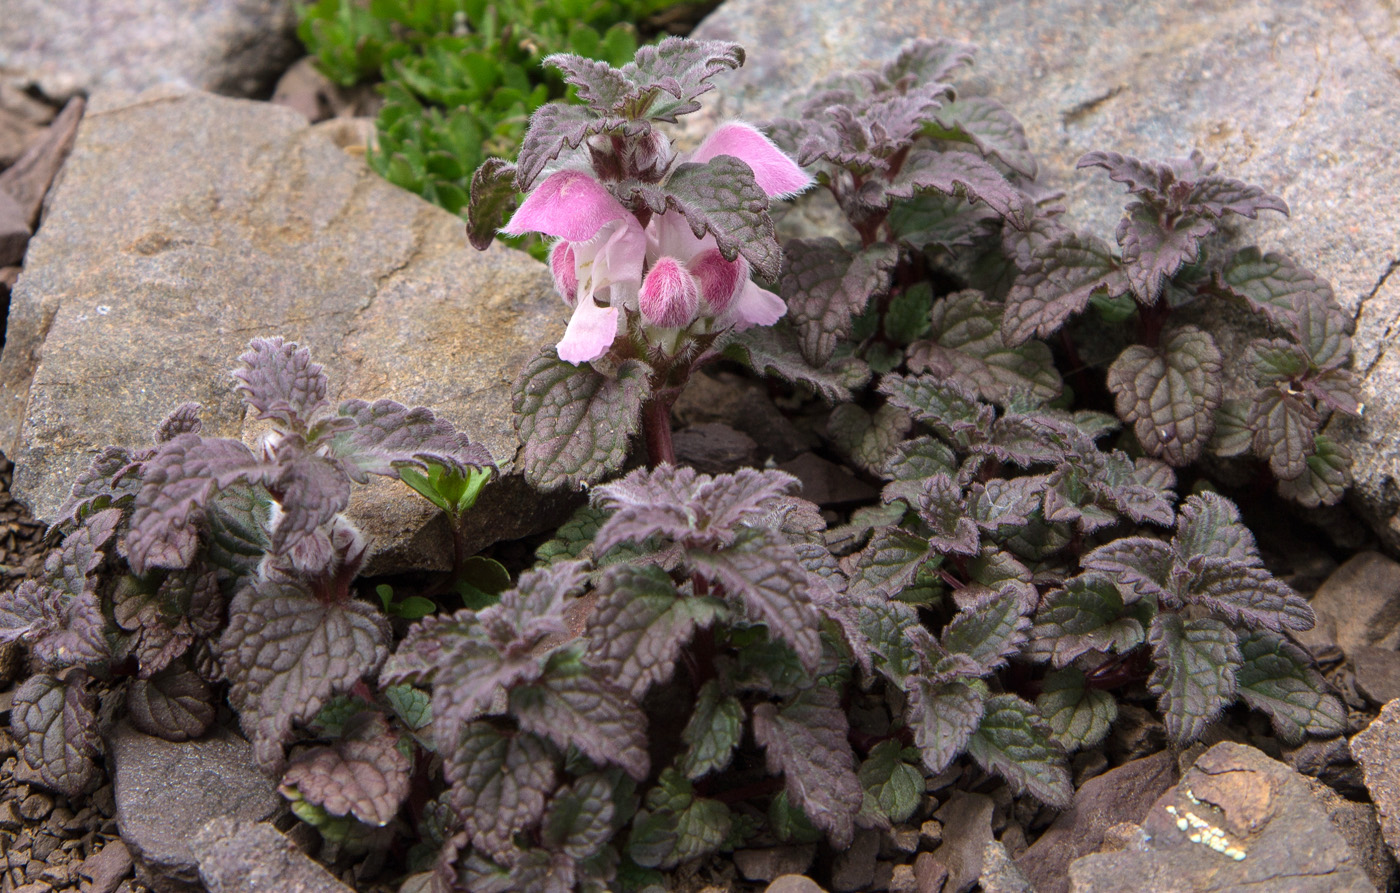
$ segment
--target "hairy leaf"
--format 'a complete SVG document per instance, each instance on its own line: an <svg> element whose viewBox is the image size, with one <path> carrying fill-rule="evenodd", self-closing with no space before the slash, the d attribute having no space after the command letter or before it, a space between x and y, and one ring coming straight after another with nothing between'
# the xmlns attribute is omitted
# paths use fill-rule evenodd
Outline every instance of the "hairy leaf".
<svg viewBox="0 0 1400 893"><path fill-rule="evenodd" d="M699 239L707 233L713 236L722 255L731 261L741 254L763 280L776 280L781 270L783 254L777 241L773 224L767 213L769 203L768 196L758 184L749 165L740 159L729 155L720 155L703 164L684 163L675 168L666 182L663 192L667 206L683 214L695 236Z"/></svg>
<svg viewBox="0 0 1400 893"><path fill-rule="evenodd" d="M511 688L508 706L522 729L548 739L564 750L572 745L596 763L617 765L638 781L646 776L649 765L646 743L646 717L623 690L593 676L582 665L572 664L548 672L534 684Z"/></svg>
<svg viewBox="0 0 1400 893"><path fill-rule="evenodd" d="M274 420L293 430L305 433L315 419L327 409L326 397L328 382L321 365L311 362L309 349L284 341L281 337L253 338L247 351L239 357L240 366L233 374L243 400L256 411L258 418Z"/></svg>
<svg viewBox="0 0 1400 893"><path fill-rule="evenodd" d="M467 211L467 229L469 242L478 250L486 250L495 238L496 233L507 221L516 206L516 186L517 171L516 166L498 157L488 157L473 173L470 185L470 199Z"/></svg>
<svg viewBox="0 0 1400 893"><path fill-rule="evenodd" d="M1168 734L1176 741L1184 744L1197 739L1236 697L1236 672L1243 662L1235 634L1221 621L1210 618L1183 619L1180 614L1158 614L1151 624L1148 639L1153 651L1154 668L1148 683L1149 688L1158 695Z"/></svg>
<svg viewBox="0 0 1400 893"><path fill-rule="evenodd" d="M295 723L309 721L334 694L348 691L356 682L375 673L388 655L389 629L382 615L368 605L357 601L324 602L297 584L270 581L240 591L229 606L229 623L217 646L226 676L232 684L229 700L241 711L243 728L253 736L255 754L262 765L276 767L282 763L283 747Z"/></svg>
<svg viewBox="0 0 1400 893"><path fill-rule="evenodd" d="M968 685L958 681L939 683L915 677L908 691L909 699L905 717L912 729L925 766L933 774L941 773L965 748L984 716L983 697Z"/></svg>
<svg viewBox="0 0 1400 893"><path fill-rule="evenodd" d="M1147 203L1135 202L1130 205L1116 232L1116 237L1122 249L1123 268L1134 295L1144 305L1154 305L1161 297L1166 283L1184 266L1194 262L1198 256L1202 240L1214 232L1217 227L1211 220L1188 214L1172 219L1164 216L1158 208Z"/></svg>
<svg viewBox="0 0 1400 893"><path fill-rule="evenodd" d="M984 157L991 157L1030 180L1034 180L1037 173L1037 165L1021 124L1000 102L985 96L967 96L946 104L935 114L936 128L926 128L926 134L941 139L971 142Z"/></svg>
<svg viewBox="0 0 1400 893"><path fill-rule="evenodd" d="M57 512L53 525L77 524L90 514L111 507L125 507L133 501L141 486L141 475L134 472L145 457L141 454L134 455L122 447L107 447L96 455L89 466L74 481L67 499Z"/></svg>
<svg viewBox="0 0 1400 893"><path fill-rule="evenodd" d="M10 723L17 744L22 748L25 761L37 771L45 784L75 800L95 787L100 778L100 770L96 762L101 750L101 739L98 731L95 696L88 690L88 678L82 673L73 673L62 678L40 673L30 677L14 693Z"/></svg>
<svg viewBox="0 0 1400 893"><path fill-rule="evenodd" d="M1000 219L998 214L984 204L970 204L958 198L931 191L914 194L913 198L893 201L887 219L893 239L921 251L934 246L953 252L961 248L971 248L993 231L995 222Z"/></svg>
<svg viewBox="0 0 1400 893"><path fill-rule="evenodd" d="M355 420L355 426L333 436L333 450L355 482L366 483L369 474L392 475L403 466L425 469L430 462L463 475L469 468L482 469L494 467L490 454L483 446L471 443L466 435L425 407L409 408L392 400L380 399L371 404L361 400L346 400L339 405L338 415Z"/></svg>
<svg viewBox="0 0 1400 893"><path fill-rule="evenodd" d="M934 438L927 436L921 436L910 440L906 440L895 447L882 472L884 477L892 482L884 489L883 498L887 503L897 498L909 503L913 502L923 480L933 475L941 473L951 476L957 473L958 465L957 457L951 448Z"/></svg>
<svg viewBox="0 0 1400 893"><path fill-rule="evenodd" d="M916 419L932 426L936 432L947 439L956 441L960 436L982 439L990 433L995 414L994 408L978 401L976 397L960 386L950 381L940 381L931 376L903 376L890 374L882 377L879 390L889 398L890 403L908 412Z"/></svg>
<svg viewBox="0 0 1400 893"><path fill-rule="evenodd" d="M630 123L617 116L598 117L586 107L562 102L549 102L533 111L516 160L515 189L522 192L528 191L548 164L556 158L566 149L576 149L590 135L601 133L627 133L637 136L651 129L643 122Z"/></svg>
<svg viewBox="0 0 1400 893"><path fill-rule="evenodd" d="M681 736L688 748L679 765L680 770L689 778L696 779L712 771L721 771L728 766L741 739L744 714L742 705L734 696L721 693L717 680L712 679L703 684L696 698L696 706Z"/></svg>
<svg viewBox="0 0 1400 893"><path fill-rule="evenodd" d="M1236 674L1239 696L1251 707L1270 715L1276 734L1287 743L1300 743L1305 735L1329 737L1345 733L1347 726L1347 711L1315 669L1312 661L1306 653L1282 636L1261 629L1240 635L1239 646L1243 662Z"/></svg>
<svg viewBox="0 0 1400 893"><path fill-rule="evenodd" d="M854 832L854 819L863 802L863 791L854 769L854 756L847 738L846 714L835 691L819 686L803 691L797 699L781 708L771 703L761 703L752 710L755 741L765 749L769 772L782 773L789 797L801 807L813 824L828 834L834 847L843 848L850 845Z"/></svg>
<svg viewBox="0 0 1400 893"><path fill-rule="evenodd" d="M909 199L919 190L933 189L948 195L965 197L970 202L982 201L1018 229L1027 226L1028 212L1024 196L1010 184L996 168L973 153L957 151L940 152L927 149L916 149L910 152L899 172L886 189L883 205L896 198Z"/></svg>
<svg viewBox="0 0 1400 893"><path fill-rule="evenodd" d="M942 474L937 474L924 481L916 500L915 507L931 531L929 547L938 552L971 555L978 554L980 543L980 536L976 523L967 516L961 490L953 480Z"/></svg>
<svg viewBox="0 0 1400 893"><path fill-rule="evenodd" d="M1303 474L1307 468L1307 459L1315 448L1315 439L1320 423L1320 418L1315 408L1298 394L1280 387L1264 387L1256 393L1249 412L1248 425L1254 432L1252 448L1256 454L1268 460L1272 473L1281 480L1292 480Z"/></svg>
<svg viewBox="0 0 1400 893"><path fill-rule="evenodd" d="M803 355L813 366L821 366L829 360L838 342L849 335L852 318L864 311L870 298L884 293L889 287L890 275L900 253L895 246L880 242L852 254L833 238L822 237L812 240L794 239L784 246L787 262L779 283L779 292L787 304L796 328Z"/></svg>
<svg viewBox="0 0 1400 893"><path fill-rule="evenodd" d="M535 824L544 814L547 797L554 791L556 768L548 744L530 733L505 734L489 722L479 721L466 724L456 747L444 749L444 773L451 787L451 801L474 845L493 857L501 858L511 850L515 834Z"/></svg>
<svg viewBox="0 0 1400 893"><path fill-rule="evenodd" d="M1292 480L1281 480L1278 485L1280 495L1292 499L1309 508L1339 503L1350 483L1351 452L1325 435L1318 434L1314 439L1314 452L1306 460L1307 468L1302 475Z"/></svg>
<svg viewBox="0 0 1400 893"><path fill-rule="evenodd" d="M791 327L782 325L781 321L777 326L754 326L728 342L723 353L726 357L747 366L763 376L774 375L790 383L810 385L828 404L851 400L850 388L862 384L869 374L868 369L853 382L849 367L833 369L812 367L802 355L796 336Z"/></svg>
<svg viewBox="0 0 1400 893"><path fill-rule="evenodd" d="M1031 518L1040 507L1047 480L1042 475L1007 479L994 478L987 481L974 483L968 493L966 510L981 529L994 534L1005 528L1024 527L1030 523Z"/></svg>
<svg viewBox="0 0 1400 893"><path fill-rule="evenodd" d="M876 474L885 467L896 447L908 432L911 424L908 415L896 407L885 403L871 415L853 402L836 406L828 418L827 431L834 444L862 469Z"/></svg>
<svg viewBox="0 0 1400 893"><path fill-rule="evenodd" d="M1007 344L1020 344L1033 337L1047 337L1060 329L1069 318L1082 312L1095 295L1114 297L1129 291L1128 281L1118 260L1104 243L1098 239L1070 234L1049 244L1035 254L1034 265L1017 280L1006 297L1001 329Z"/></svg>
<svg viewBox="0 0 1400 893"><path fill-rule="evenodd" d="M697 628L708 626L724 608L715 599L679 596L667 573L656 566L616 565L605 572L596 589L598 600L586 623L584 635L589 643L588 661L607 673L611 680L640 700L652 686L670 678L678 658Z"/></svg>
<svg viewBox="0 0 1400 893"><path fill-rule="evenodd" d="M1160 540L1144 537L1123 537L1092 550L1081 558L1081 566L1087 571L1097 571L1111 575L1121 585L1140 596L1159 599L1172 604L1178 598L1177 587L1173 572L1177 555L1172 546Z"/></svg>
<svg viewBox="0 0 1400 893"><path fill-rule="evenodd" d="M650 392L647 367L638 360L623 361L614 378L601 374L590 366L578 367L559 359L553 348L547 349L529 363L515 384L514 403L524 444L523 471L529 483L543 490L592 482L622 465L640 422L640 408Z"/></svg>
<svg viewBox="0 0 1400 893"><path fill-rule="evenodd" d="M1073 798L1073 788L1061 749L1053 742L1050 728L1031 705L1013 695L992 695L986 700L985 715L967 744L967 751L979 765L1004 777L1016 793L1029 793L1048 805L1063 809L1069 806Z"/></svg>
<svg viewBox="0 0 1400 893"><path fill-rule="evenodd" d="M1096 745L1105 737L1118 714L1117 703L1110 692L1086 687L1083 673L1074 667L1050 673L1043 682L1041 694L1036 698L1036 707L1050 727L1052 741L1068 752Z"/></svg>
<svg viewBox="0 0 1400 893"><path fill-rule="evenodd" d="M919 806L924 792L924 777L919 768L907 761L905 749L898 740L885 740L875 745L859 768L858 778L867 795L875 801L883 815L893 822L907 821ZM917 754L911 749L908 754Z"/></svg>
<svg viewBox="0 0 1400 893"><path fill-rule="evenodd" d="M542 838L545 845L581 863L597 853L613 834L613 818L614 814L613 785L603 773L589 773L558 792L551 801L542 824Z"/></svg>
<svg viewBox="0 0 1400 893"><path fill-rule="evenodd" d="M692 40L669 36L657 44L640 48L633 61L620 70L637 85L658 88L671 97L652 105L647 111L650 117L673 123L676 116L689 113L699 108L696 98L713 89L710 79L724 71L737 69L745 63L744 49L736 43L719 40Z"/></svg>
<svg viewBox="0 0 1400 893"><path fill-rule="evenodd" d="M982 399L1005 404L1013 394L1023 394L1040 401L1049 401L1060 393L1062 385L1049 348L1040 341L1008 346L1001 335L1003 306L985 300L980 291L966 290L943 298L933 308L930 338L910 346L908 364L912 372L927 370L941 378L952 378L974 385Z"/></svg>
<svg viewBox="0 0 1400 893"><path fill-rule="evenodd" d="M943 647L952 653L965 655L975 661L980 670L979 675L987 675L1005 664L1008 658L1018 652L1029 636L1031 621L1026 615L1029 608L1014 590L1007 589L960 612L945 628L941 638Z"/></svg>
<svg viewBox="0 0 1400 893"><path fill-rule="evenodd" d="M1263 564L1253 534L1242 524L1238 509L1232 502L1216 493L1208 492L1189 496L1182 506L1173 543L1183 558L1188 559L1198 556L1227 559L1233 564L1245 567L1262 568Z"/></svg>
<svg viewBox="0 0 1400 893"><path fill-rule="evenodd" d="M1264 627L1275 631L1312 629L1317 619L1304 598L1260 567L1243 567L1228 559L1204 557L1189 563L1195 573L1191 583L1192 600L1227 618L1230 623Z"/></svg>
<svg viewBox="0 0 1400 893"><path fill-rule="evenodd" d="M391 733L383 719L373 714L368 714L372 719L362 722L344 738L329 745L317 746L294 755L284 773L281 785L283 789L295 789L304 799L321 807L332 816L352 815L366 824L382 827L394 818L408 793L410 761L398 747L397 736Z"/></svg>
<svg viewBox="0 0 1400 893"><path fill-rule="evenodd" d="M1188 465L1199 457L1213 430L1215 412L1222 400L1221 372L1224 359L1213 338L1199 329L1185 325L1165 339L1160 350L1138 345L1125 349L1109 368L1107 385L1114 394L1118 415L1132 424L1139 441L1147 452L1176 466Z"/></svg>
<svg viewBox="0 0 1400 893"><path fill-rule="evenodd" d="M732 833L733 817L727 807L719 801L695 796L693 785L673 769L662 770L657 784L647 794L644 806L633 821L627 849L628 854L638 865L654 868L672 868L681 863L716 851Z"/></svg>
<svg viewBox="0 0 1400 893"><path fill-rule="evenodd" d="M216 713L211 689L197 673L180 663L169 667L147 679L134 679L127 688L126 712L133 726L144 732L172 741L183 741L201 737L213 723Z"/></svg>
<svg viewBox="0 0 1400 893"><path fill-rule="evenodd" d="M1234 254L1217 275L1217 283L1229 293L1244 300L1252 310L1263 315L1276 326L1286 329L1291 327L1301 306L1305 303L1316 301L1326 306L1335 304L1332 288L1325 280L1298 266L1287 256L1275 253L1262 255L1257 248L1249 247Z"/></svg>
<svg viewBox="0 0 1400 893"><path fill-rule="evenodd" d="M1081 655L1092 650L1124 654L1144 641L1145 633L1141 623L1134 617L1125 615L1125 606L1119 590L1108 577L1090 572L1065 581L1063 588L1052 591L1045 598L1044 606L1037 612L1031 639L1038 652L1049 654L1055 666L1064 667Z"/></svg>

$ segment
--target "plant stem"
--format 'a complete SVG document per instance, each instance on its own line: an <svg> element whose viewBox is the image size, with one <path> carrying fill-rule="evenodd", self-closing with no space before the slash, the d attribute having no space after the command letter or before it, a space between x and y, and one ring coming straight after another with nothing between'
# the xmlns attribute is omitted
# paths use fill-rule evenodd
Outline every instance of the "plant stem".
<svg viewBox="0 0 1400 893"><path fill-rule="evenodd" d="M646 402L642 409L643 430L648 453L648 465L653 468L663 464L676 464L670 421L670 412L676 396L673 392L663 391Z"/></svg>

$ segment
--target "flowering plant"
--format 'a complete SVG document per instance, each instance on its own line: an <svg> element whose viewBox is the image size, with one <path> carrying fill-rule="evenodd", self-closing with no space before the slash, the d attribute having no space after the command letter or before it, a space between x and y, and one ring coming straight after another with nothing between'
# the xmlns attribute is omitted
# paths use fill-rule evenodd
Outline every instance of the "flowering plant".
<svg viewBox="0 0 1400 893"><path fill-rule="evenodd" d="M562 339L527 368L515 391L526 448L525 474L544 487L591 482L623 462L631 435L643 425L652 462L671 461L669 409L694 368L716 358L727 334L774 323L787 311L782 299L753 280L775 282L782 262L767 204L807 189L812 178L755 127L738 121L722 124L691 153L677 153L656 125L700 107L694 99L710 89L710 76L743 63L742 50L731 43L672 39L639 52L636 60L620 69L572 55L552 55L545 62L561 70L587 105L550 104L534 115L517 166L494 160L477 171L468 225L474 244L484 248L503 219L506 234L539 233L555 239L548 258L555 286L573 312ZM550 163L556 166L510 214L516 192L529 190Z"/></svg>

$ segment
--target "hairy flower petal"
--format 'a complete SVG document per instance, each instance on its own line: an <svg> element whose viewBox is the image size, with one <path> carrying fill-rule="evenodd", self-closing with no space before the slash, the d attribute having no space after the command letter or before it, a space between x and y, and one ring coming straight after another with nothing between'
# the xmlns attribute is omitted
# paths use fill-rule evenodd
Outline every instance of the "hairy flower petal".
<svg viewBox="0 0 1400 893"><path fill-rule="evenodd" d="M812 185L812 178L757 129L746 123L734 121L722 125L711 133L686 160L700 164L720 155L731 155L745 162L753 171L757 184L771 197L796 195Z"/></svg>
<svg viewBox="0 0 1400 893"><path fill-rule="evenodd" d="M609 349L617 333L619 313L617 307L599 307L592 299L586 298L578 302L563 338L558 344L558 353L561 359L576 365L598 358Z"/></svg>
<svg viewBox="0 0 1400 893"><path fill-rule="evenodd" d="M628 212L602 184L583 172L567 170L554 173L529 195L502 231L510 235L521 235L528 232L538 232L572 241L582 241L592 238L608 222L630 216Z"/></svg>
<svg viewBox="0 0 1400 893"><path fill-rule="evenodd" d="M786 305L779 296L758 286L750 280L744 282L735 297L726 315L727 320L736 330L741 331L752 326L770 326L785 315L787 309Z"/></svg>
<svg viewBox="0 0 1400 893"><path fill-rule="evenodd" d="M640 310L650 324L665 328L679 328L687 325L694 320L699 307L699 288L695 280L682 264L673 257L662 257L653 265L641 287L639 295Z"/></svg>
<svg viewBox="0 0 1400 893"><path fill-rule="evenodd" d="M557 290L568 306L572 307L576 305L579 282L576 267L576 259L571 243L561 239L552 247L549 258L549 263Z"/></svg>
<svg viewBox="0 0 1400 893"><path fill-rule="evenodd" d="M637 220L629 215L623 219L605 224L591 240L570 244L575 260L575 274L580 286L579 294L582 298L607 296L610 306L635 308L637 291L640 285L646 250L646 236Z"/></svg>
<svg viewBox="0 0 1400 893"><path fill-rule="evenodd" d="M724 259L718 249L712 248L695 255L689 262L687 268L698 284L701 297L711 313L718 315L727 310L743 282L748 280L747 263L740 257L731 262Z"/></svg>

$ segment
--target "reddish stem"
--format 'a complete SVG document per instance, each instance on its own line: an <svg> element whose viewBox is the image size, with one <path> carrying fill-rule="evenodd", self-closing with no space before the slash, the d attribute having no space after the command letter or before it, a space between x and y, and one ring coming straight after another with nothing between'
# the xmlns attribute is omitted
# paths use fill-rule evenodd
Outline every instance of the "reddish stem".
<svg viewBox="0 0 1400 893"><path fill-rule="evenodd" d="M642 410L643 431L648 453L648 463L650 467L676 463L670 421L670 413L675 396L663 393L654 397L645 403Z"/></svg>

